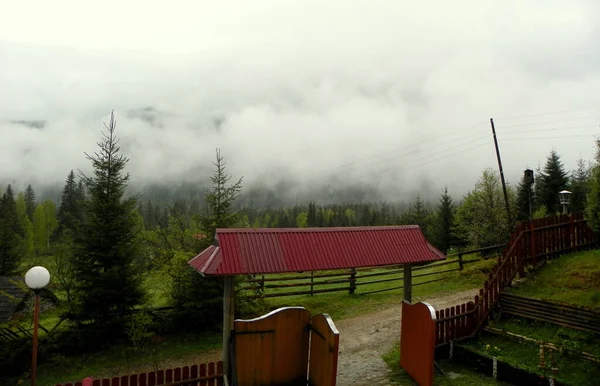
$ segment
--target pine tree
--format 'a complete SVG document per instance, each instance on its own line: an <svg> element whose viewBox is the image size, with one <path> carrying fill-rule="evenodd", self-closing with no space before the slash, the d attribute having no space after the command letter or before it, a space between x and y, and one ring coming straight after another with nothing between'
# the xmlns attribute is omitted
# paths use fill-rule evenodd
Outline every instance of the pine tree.
<svg viewBox="0 0 600 386"><path fill-rule="evenodd" d="M315 203L311 201L308 206L307 217L307 227L313 227L317 226L317 211Z"/></svg>
<svg viewBox="0 0 600 386"><path fill-rule="evenodd" d="M10 184L0 198L0 276L12 276L17 274L20 261L21 237L16 204L13 191Z"/></svg>
<svg viewBox="0 0 600 386"><path fill-rule="evenodd" d="M60 236L67 232L69 232L74 238L79 232L80 226L84 217L84 197L82 194L82 188L76 183L74 171L71 169L62 192L60 204L57 217L59 225L56 232L56 236Z"/></svg>
<svg viewBox="0 0 600 386"><path fill-rule="evenodd" d="M33 222L33 218L37 204L36 199L35 193L31 185L28 185L25 192L25 200L26 212L29 219L29 220Z"/></svg>
<svg viewBox="0 0 600 386"><path fill-rule="evenodd" d="M552 213L561 212L561 207L559 197L559 192L565 189L567 189L569 180L559 155L555 150L552 150L547 158L544 168L544 173L538 176L539 183L536 187L536 191L537 205L538 207L543 205L547 207L549 212Z"/></svg>
<svg viewBox="0 0 600 386"><path fill-rule="evenodd" d="M523 176L517 188L517 209L517 215L516 220L519 221L528 220L530 216L530 204L531 206L531 214L536 211L534 205L535 201L535 193L533 189L533 186L525 182L525 176Z"/></svg>
<svg viewBox="0 0 600 386"><path fill-rule="evenodd" d="M596 140L597 149L596 150L595 163L592 168L590 182L590 190L587 197L585 213L589 226L596 231L600 231L600 140Z"/></svg>
<svg viewBox="0 0 600 386"><path fill-rule="evenodd" d="M85 217L81 229L81 235L73 264L77 285L74 296L70 317L76 321L91 320L108 323L111 318L110 314L116 312L121 314L142 303L144 298L139 271L134 263L139 256L137 216L135 211L137 206L136 197L124 198L130 175L124 172L128 159L121 154L115 134L116 122L111 111L109 124L101 142L97 143L100 150L92 155L86 154L93 167L93 177L80 173L90 198L85 204Z"/></svg>
<svg viewBox="0 0 600 386"><path fill-rule="evenodd" d="M454 241L454 237L452 234L452 228L454 225L454 206L452 198L448 193L447 186L444 189L438 205L435 219L434 236L434 244L438 249L444 253L446 253Z"/></svg>
<svg viewBox="0 0 600 386"><path fill-rule="evenodd" d="M579 159L577 162L577 166L571 175L570 183L572 195L571 196L570 208L571 212L579 212L584 210L587 196L590 190L590 170L583 159Z"/></svg>
<svg viewBox="0 0 600 386"><path fill-rule="evenodd" d="M212 163L215 167L214 175L211 178L213 185L212 189L205 194L205 200L209 207L209 215L202 217L200 222L203 226L203 231L210 236L210 242L214 239L216 228L227 228L235 226L239 223L240 217L240 212L233 211L233 204L236 199L239 198L242 186L242 177L235 184L228 184L232 177L225 172L226 164L222 157L219 148L216 151L216 162Z"/></svg>

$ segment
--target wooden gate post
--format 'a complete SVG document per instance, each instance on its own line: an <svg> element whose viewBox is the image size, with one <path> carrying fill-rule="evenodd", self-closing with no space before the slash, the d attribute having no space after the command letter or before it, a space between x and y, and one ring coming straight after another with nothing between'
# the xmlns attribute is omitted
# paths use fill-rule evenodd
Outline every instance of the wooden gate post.
<svg viewBox="0 0 600 386"><path fill-rule="evenodd" d="M411 264L404 264L403 271L403 284L404 300L411 304L412 301L412 268Z"/></svg>
<svg viewBox="0 0 600 386"><path fill-rule="evenodd" d="M224 276L223 317L223 348L222 353L223 369L225 384L229 385L231 381L231 377L230 346L231 333L234 328L235 293L234 284L235 276Z"/></svg>

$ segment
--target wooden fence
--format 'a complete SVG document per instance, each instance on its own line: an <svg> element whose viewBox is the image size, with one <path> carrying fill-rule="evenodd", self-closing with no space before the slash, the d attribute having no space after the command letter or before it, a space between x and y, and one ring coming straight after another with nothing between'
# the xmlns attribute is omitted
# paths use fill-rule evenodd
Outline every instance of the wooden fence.
<svg viewBox="0 0 600 386"><path fill-rule="evenodd" d="M600 312L582 307L537 299L518 295L512 293L502 292L499 303L501 312L511 315L534 320L542 321L577 330L600 334Z"/></svg>
<svg viewBox="0 0 600 386"><path fill-rule="evenodd" d="M206 364L195 365L178 368L145 373L128 375L117 377L98 379L87 378L84 380L72 383L59 384L55 386L85 386L89 385L94 386L160 386L164 385L173 386L219 386L223 385L223 363L220 361Z"/></svg>
<svg viewBox="0 0 600 386"><path fill-rule="evenodd" d="M403 271L401 264L392 266L360 268L330 272L310 272L305 274L252 277L244 281L242 288L250 299L305 295L313 296L315 294L346 291L350 294L358 294L363 295L393 290L402 289ZM465 265L479 261L480 259L463 260L462 254L460 258L450 258L443 261L412 268L413 287L427 284L447 279L448 275L440 276L452 272L462 270ZM384 288L379 288L375 285L387 282L395 282L399 285ZM364 287L363 291L357 290ZM302 290L293 290L298 288Z"/></svg>
<svg viewBox="0 0 600 386"><path fill-rule="evenodd" d="M475 301L436 311L436 347L455 341L472 337L483 327L500 298L500 294L507 288L518 273L523 273L527 264L535 265L536 261L556 257L562 254L598 246L598 236L592 229L588 227L582 213L537 219L531 222L527 221L517 224L510 239L489 275L488 279L475 297Z"/></svg>

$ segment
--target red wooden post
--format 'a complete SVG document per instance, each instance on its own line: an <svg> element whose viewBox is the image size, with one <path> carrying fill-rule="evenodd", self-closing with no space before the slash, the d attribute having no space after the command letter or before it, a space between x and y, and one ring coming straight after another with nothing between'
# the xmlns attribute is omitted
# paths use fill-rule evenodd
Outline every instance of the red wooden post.
<svg viewBox="0 0 600 386"><path fill-rule="evenodd" d="M89 377L84 379L83 378L82 385L83 386L92 386L93 382L93 378Z"/></svg>

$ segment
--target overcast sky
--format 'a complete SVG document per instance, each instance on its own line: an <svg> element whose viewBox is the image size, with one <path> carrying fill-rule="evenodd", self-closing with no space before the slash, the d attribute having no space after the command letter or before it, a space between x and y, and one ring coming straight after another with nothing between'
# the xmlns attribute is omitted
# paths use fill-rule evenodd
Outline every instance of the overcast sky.
<svg viewBox="0 0 600 386"><path fill-rule="evenodd" d="M497 167L489 120L494 117L507 178L516 184L526 166L536 168L554 146L570 170L578 157L593 158L595 137L600 131L600 3L596 1L353 1L349 0L197 1L19 1L3 4L0 23L0 179L63 181L70 169L88 169L84 151L93 152L111 108L115 110L123 150L131 160L129 170L136 181L206 181L206 173L199 172L198 165L210 166L216 147L221 147L232 175L244 177L247 184L285 177L303 189L338 175L352 184L371 183L395 194L409 187L428 185L438 192L446 183L457 194L471 188L484 167ZM7 123L16 120L47 120L43 129Z"/></svg>

